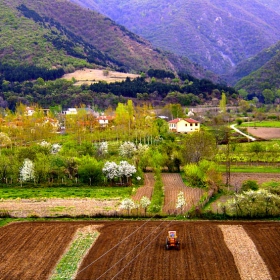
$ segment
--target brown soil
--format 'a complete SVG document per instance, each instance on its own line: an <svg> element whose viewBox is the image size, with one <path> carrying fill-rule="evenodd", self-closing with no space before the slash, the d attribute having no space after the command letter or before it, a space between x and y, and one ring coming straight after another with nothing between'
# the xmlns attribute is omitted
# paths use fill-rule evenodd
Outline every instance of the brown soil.
<svg viewBox="0 0 280 280"><path fill-rule="evenodd" d="M259 138L268 140L275 139L279 139L280 137L280 128L269 128L257 127L259 128L248 127L248 133L249 133L254 136Z"/></svg>
<svg viewBox="0 0 280 280"><path fill-rule="evenodd" d="M197 205L203 193L203 189L187 187L184 183L180 175L181 174L171 173L164 173L163 172L162 177L164 188L164 195L165 193L163 212L171 214L181 211L181 209L176 209L176 205L179 192L183 191L186 202L186 204L184 208L183 206L182 212L185 212L189 210L192 206Z"/></svg>
<svg viewBox="0 0 280 280"><path fill-rule="evenodd" d="M280 271L279 255L280 245L280 222L238 222L234 223L206 222L103 222L84 222L16 223L0 228L0 280L23 280L38 279L43 280L48 278L49 274L71 240L77 228L92 225L104 224L99 230L101 234L82 263L77 275L77 280L106 279L130 280L151 279L163 280L184 279L214 279L219 280L229 279L236 280L241 279L232 254L224 241L223 235L219 225L224 224L242 225L253 241L268 269L272 279L279 279ZM164 248L166 235L168 230L176 230L181 242L181 251L171 250L167 252Z"/></svg>
<svg viewBox="0 0 280 280"><path fill-rule="evenodd" d="M276 181L279 182L280 180L280 173L237 173L231 172L230 183L230 190L237 192L239 191L244 181L251 180L255 181L259 184L262 184L266 182ZM221 196L219 199L211 204L211 208L214 213L222 213L222 211L218 205L220 204L218 203L224 203L231 198L233 197L229 196ZM223 180L225 184L226 181L226 175L223 175Z"/></svg>
<svg viewBox="0 0 280 280"><path fill-rule="evenodd" d="M280 180L280 173L237 173L231 172L230 177L230 184L234 190L239 190L242 185L243 182L249 180L257 181L258 184L261 184L266 182L277 181L279 182ZM226 177L225 175L223 176L224 182L225 183L226 181Z"/></svg>
<svg viewBox="0 0 280 280"><path fill-rule="evenodd" d="M145 173L144 182L144 186L138 188L136 194L131 198L135 201L140 201L140 199L144 196L148 197L151 201L152 193L153 195L153 190L155 182L154 174L152 173Z"/></svg>

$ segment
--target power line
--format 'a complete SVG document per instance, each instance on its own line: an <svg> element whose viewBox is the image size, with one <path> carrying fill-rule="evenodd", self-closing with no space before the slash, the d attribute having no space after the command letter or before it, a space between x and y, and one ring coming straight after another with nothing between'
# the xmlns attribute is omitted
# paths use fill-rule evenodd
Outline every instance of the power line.
<svg viewBox="0 0 280 280"><path fill-rule="evenodd" d="M114 274L116 275L112 278L110 279L112 280L117 276L130 264L145 250L147 249L151 242L157 238L158 238L158 236L164 231L162 230L166 230L164 229L168 227L167 226L168 226L174 221L171 221L168 225L164 227L155 238L154 238L145 246L143 250L142 250L129 262L120 270L119 270L117 274Z"/></svg>
<svg viewBox="0 0 280 280"><path fill-rule="evenodd" d="M139 246L151 235L155 232L153 231L157 231L155 230L160 227L164 222L165 221L161 222L162 223L147 236L140 242L131 250L123 257L108 269L100 276L95 280L98 280L99 279L108 272L115 266L125 258Z"/></svg>
<svg viewBox="0 0 280 280"><path fill-rule="evenodd" d="M95 260L79 271L77 272L76 276L80 274L81 272L85 270L92 265L109 253L111 251L121 244L122 243L127 239L137 232L139 230L154 218L157 214L156 214L153 216L142 225L126 237L119 242L114 246L108 250ZM171 203L170 201L169 204Z"/></svg>

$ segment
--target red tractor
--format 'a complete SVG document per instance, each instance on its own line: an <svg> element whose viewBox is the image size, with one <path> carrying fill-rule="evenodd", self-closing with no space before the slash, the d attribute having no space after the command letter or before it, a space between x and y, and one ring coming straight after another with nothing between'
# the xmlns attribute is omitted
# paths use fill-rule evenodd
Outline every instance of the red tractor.
<svg viewBox="0 0 280 280"><path fill-rule="evenodd" d="M173 248L179 250L180 250L180 243L176 233L176 231L168 231L168 235L166 239L166 243L165 246L166 250L172 249Z"/></svg>

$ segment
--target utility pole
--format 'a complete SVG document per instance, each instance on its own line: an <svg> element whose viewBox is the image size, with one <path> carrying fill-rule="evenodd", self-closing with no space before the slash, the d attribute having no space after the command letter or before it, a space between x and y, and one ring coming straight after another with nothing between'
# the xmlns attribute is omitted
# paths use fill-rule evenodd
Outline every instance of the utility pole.
<svg viewBox="0 0 280 280"><path fill-rule="evenodd" d="M230 158L230 134L229 127L226 132L227 149L226 150L226 185L229 191L230 181L230 169L231 165Z"/></svg>

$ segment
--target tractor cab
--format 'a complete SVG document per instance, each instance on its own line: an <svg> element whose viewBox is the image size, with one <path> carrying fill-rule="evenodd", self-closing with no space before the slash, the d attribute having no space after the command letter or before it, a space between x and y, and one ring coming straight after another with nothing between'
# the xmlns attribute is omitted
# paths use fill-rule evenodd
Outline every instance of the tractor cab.
<svg viewBox="0 0 280 280"><path fill-rule="evenodd" d="M172 249L173 248L179 250L180 248L180 243L178 238L177 235L176 231L168 231L168 236L167 234L166 242L165 246L166 250Z"/></svg>

